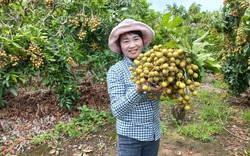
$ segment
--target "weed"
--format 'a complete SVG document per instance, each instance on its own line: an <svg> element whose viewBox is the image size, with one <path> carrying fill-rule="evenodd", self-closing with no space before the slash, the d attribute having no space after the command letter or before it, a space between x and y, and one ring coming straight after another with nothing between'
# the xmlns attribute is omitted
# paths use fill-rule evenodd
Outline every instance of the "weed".
<svg viewBox="0 0 250 156"><path fill-rule="evenodd" d="M57 125L56 124L53 130L54 134L55 134L55 138L58 139L60 138L60 133L63 132L66 126L66 125L63 121L59 121Z"/></svg>
<svg viewBox="0 0 250 156"><path fill-rule="evenodd" d="M242 117L243 119L246 123L246 124L250 126L250 109L246 109L248 110L243 111Z"/></svg>
<svg viewBox="0 0 250 156"><path fill-rule="evenodd" d="M68 122L69 123L59 122L54 128L54 132L57 139L61 136L58 134L65 134L71 138L72 139L79 137L82 133L91 131L92 132L96 131L98 127L107 123L108 122L110 123L115 121L114 117L112 116L110 112L106 111L99 111L92 109L88 108L85 104L84 106L77 108L82 111L81 112L78 118L73 118L72 121Z"/></svg>
<svg viewBox="0 0 250 156"><path fill-rule="evenodd" d="M161 101L164 101L162 103L167 106L171 106L172 104L177 102L179 100L175 99L170 99L169 97L165 96L161 96Z"/></svg>
<svg viewBox="0 0 250 156"><path fill-rule="evenodd" d="M53 134L49 133L43 133L43 134L33 137L31 141L31 144L39 144L44 143L48 140L52 139L53 138Z"/></svg>
<svg viewBox="0 0 250 156"><path fill-rule="evenodd" d="M173 122L171 123L176 126L176 132L182 135L186 135L203 141L212 141L213 139L213 135L221 133L223 129L223 125L227 124L229 120L231 115L233 114L233 110L228 104L226 100L221 98L220 93L220 92L212 90L198 90L199 93L191 105L194 110L198 110L197 119L192 123L188 121L184 121L181 125L177 124L176 120L173 119L175 118L170 118L169 122ZM175 100L171 100L164 97L160 98L165 101L162 104L163 107L167 107L170 111L172 104L176 102ZM164 125L164 122L162 122L161 126L163 130L163 134L167 132L167 130L168 126ZM218 80L214 82L219 86L219 82Z"/></svg>
<svg viewBox="0 0 250 156"><path fill-rule="evenodd" d="M248 156L250 156L250 143L249 146L247 150Z"/></svg>
<svg viewBox="0 0 250 156"><path fill-rule="evenodd" d="M99 150L101 150L105 148L106 144L102 142L101 142L97 145L99 146Z"/></svg>
<svg viewBox="0 0 250 156"><path fill-rule="evenodd" d="M210 123L205 121L206 122L204 122L200 124L195 124L197 123L191 124L186 125L188 126L179 126L178 130L177 131L179 134L184 135L190 136L196 139L198 139L204 141L212 141L213 139L212 135L217 134L222 131L222 126L217 125L213 124Z"/></svg>
<svg viewBox="0 0 250 156"><path fill-rule="evenodd" d="M161 126L162 134L167 134L168 130L168 128L167 124L166 124L163 122L161 122Z"/></svg>
<svg viewBox="0 0 250 156"><path fill-rule="evenodd" d="M212 92L208 90L203 90L205 91L199 91L200 93L198 97L199 101L196 101L195 105L197 105L197 109L200 109L200 114L199 112L198 118L200 123L201 124L197 123L190 124L184 127L180 127L178 130L179 133L183 135L188 135L200 140L207 141L211 141L212 139L212 135L220 133L222 129L223 125L227 124L228 121L233 112L232 108L230 108L226 101L224 101L220 98L220 94L216 93L217 92Z"/></svg>
<svg viewBox="0 0 250 156"><path fill-rule="evenodd" d="M59 139L65 135L69 137L70 139L74 139L79 137L85 132L92 132L96 131L98 127L107 123L113 123L115 122L115 118L111 115L111 112L105 111L99 111L92 109L88 108L85 104L84 106L77 108L82 111L81 112L78 118L72 118L71 122L66 123L62 121L58 122L53 129L53 134L49 133L45 133L41 135L34 137L31 142L34 144L44 143L45 141L50 139L52 138Z"/></svg>
<svg viewBox="0 0 250 156"><path fill-rule="evenodd" d="M88 124L91 125L95 124L100 125L104 125L106 121L113 122L115 121L110 112L104 111L100 111L100 112L96 110L88 108L85 104L84 106L78 108L80 111L81 109L81 114L80 114L78 119L77 120Z"/></svg>
<svg viewBox="0 0 250 156"><path fill-rule="evenodd" d="M213 84L214 87L218 89L224 89L224 90L228 89L228 85L225 83L219 80L215 80Z"/></svg>
<svg viewBox="0 0 250 156"><path fill-rule="evenodd" d="M199 96L197 97L201 100L199 104L200 104L202 108L201 110L201 114L199 115L199 119L202 121L209 121L215 123L225 124L229 119L233 112L233 109L229 107L229 106L226 101L222 101L219 94L215 93L212 93L208 91L201 91Z"/></svg>

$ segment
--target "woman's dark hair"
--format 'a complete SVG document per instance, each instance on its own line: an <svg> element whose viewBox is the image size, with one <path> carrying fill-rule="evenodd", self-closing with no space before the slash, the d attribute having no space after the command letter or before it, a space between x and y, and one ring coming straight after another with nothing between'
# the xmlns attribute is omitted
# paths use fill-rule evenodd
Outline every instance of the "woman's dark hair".
<svg viewBox="0 0 250 156"><path fill-rule="evenodd" d="M140 31L135 30L133 31L126 32L129 34L137 34L139 37L140 35L140 37L143 41L142 32ZM120 47L121 50L120 40L122 39L120 37L122 36L120 35L117 41ZM121 52L120 54L121 56L122 59L124 55L122 51Z"/></svg>

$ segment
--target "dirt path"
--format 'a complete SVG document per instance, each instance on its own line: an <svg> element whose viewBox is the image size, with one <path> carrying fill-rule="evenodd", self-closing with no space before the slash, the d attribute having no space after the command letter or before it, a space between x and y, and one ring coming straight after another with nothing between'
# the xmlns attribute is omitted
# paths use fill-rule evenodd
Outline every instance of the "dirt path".
<svg viewBox="0 0 250 156"><path fill-rule="evenodd" d="M60 142L54 141L49 142L49 145L35 146L30 144L29 134L34 133L38 134L47 131L48 133L50 128L44 129L51 119L53 118L38 118L41 120L34 120L33 124L29 121L17 123L15 125L17 129L16 131L13 130L0 134L2 140L5 140L1 143L0 150L2 152L9 149L9 156L10 154L14 155L20 152L19 156L44 156L55 155L66 156L70 155L77 156L116 156L116 140L115 125L107 125L99 129L99 131L94 133L90 133L83 135L80 139L71 141L69 139L61 140ZM161 144L159 154L159 156L231 156L250 156L241 148L248 143L247 139L250 139L249 133L246 129L242 129L239 125L238 120L235 120L235 123L232 123L231 126L226 129L223 134L216 136L214 141L206 143L186 137L180 135L175 133L164 134L161 139ZM68 120L69 116L61 116L61 119ZM19 137L19 138L14 137L14 134ZM16 121L21 120L16 118L15 122ZM11 123L14 123L13 119ZM44 125L42 127L42 121Z"/></svg>
<svg viewBox="0 0 250 156"><path fill-rule="evenodd" d="M116 145L116 139L114 138L115 134L115 130L111 127L97 133L87 135L83 138L73 142L65 141L60 145L56 147L45 145L46 146L41 146L37 148L33 148L19 155L20 156L35 156L56 155L56 152L58 152L60 156L66 156L70 155L77 156L117 156ZM230 155L217 141L206 143L201 142L187 137L183 137L177 134L173 134L169 135L163 135L161 139L160 149L159 152L159 156L228 156ZM54 154L48 154L52 152Z"/></svg>
<svg viewBox="0 0 250 156"><path fill-rule="evenodd" d="M241 147L247 143L244 139L230 134L232 132L236 134L241 134L241 136L245 136L245 139L250 139L250 137L247 132L247 131L238 127L232 126L236 129L230 129L230 127L227 129L230 133L225 130L222 135L215 136L215 140L208 142L204 142L190 138L185 136L181 136L173 131L172 125L170 123L169 127L169 131L172 133L163 134L161 138L160 150L159 151L159 156L249 156L245 152ZM98 132L86 134L79 139L74 141L64 140L59 143L57 142L53 143L58 146L48 145L36 147L38 148L33 147L20 155L21 156L35 156L56 155L57 152L61 156L66 156L70 155L77 156L117 156L116 145L116 138L115 125L105 125L98 130ZM167 110L162 111L162 118L167 122L168 119L163 117L166 117ZM190 113L192 114L187 114L186 118L192 118L194 113Z"/></svg>

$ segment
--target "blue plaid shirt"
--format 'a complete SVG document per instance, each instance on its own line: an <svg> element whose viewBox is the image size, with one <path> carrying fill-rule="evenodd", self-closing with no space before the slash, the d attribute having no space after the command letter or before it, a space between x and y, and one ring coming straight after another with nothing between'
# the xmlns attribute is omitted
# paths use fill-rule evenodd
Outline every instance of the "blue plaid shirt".
<svg viewBox="0 0 250 156"><path fill-rule="evenodd" d="M111 105L111 109L113 114L116 118L116 129L118 134L133 138L142 141L152 141L157 140L161 137L160 120L160 110L159 106L160 94L157 100L149 99L146 93L139 94L135 89L136 85L130 78L132 71L129 70L129 67L136 67L135 65L128 57L124 56L122 60L118 62L110 68L107 74L107 78L108 92L110 97Z"/></svg>

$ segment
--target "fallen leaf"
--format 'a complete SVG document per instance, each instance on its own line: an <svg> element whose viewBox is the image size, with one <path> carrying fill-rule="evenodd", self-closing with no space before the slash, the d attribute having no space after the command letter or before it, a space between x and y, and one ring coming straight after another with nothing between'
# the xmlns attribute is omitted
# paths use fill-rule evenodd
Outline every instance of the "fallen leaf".
<svg viewBox="0 0 250 156"><path fill-rule="evenodd" d="M28 140L32 140L32 137L28 136L25 138Z"/></svg>
<svg viewBox="0 0 250 156"><path fill-rule="evenodd" d="M49 153L51 155L56 153L56 149L52 149Z"/></svg>
<svg viewBox="0 0 250 156"><path fill-rule="evenodd" d="M89 146L83 150L84 153L88 153L93 152L94 148Z"/></svg>
<svg viewBox="0 0 250 156"><path fill-rule="evenodd" d="M10 146L2 152L7 153L11 151L13 147L14 146Z"/></svg>
<svg viewBox="0 0 250 156"><path fill-rule="evenodd" d="M78 152L76 153L74 153L73 156L82 156L82 153Z"/></svg>
<svg viewBox="0 0 250 156"><path fill-rule="evenodd" d="M81 150L83 147L82 143L80 146L79 144L78 150Z"/></svg>

